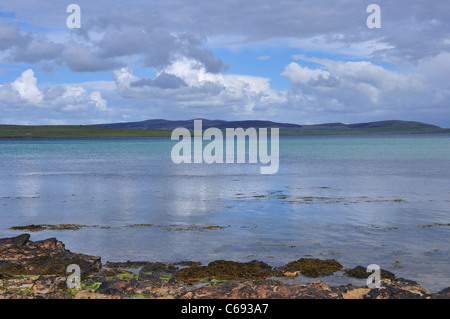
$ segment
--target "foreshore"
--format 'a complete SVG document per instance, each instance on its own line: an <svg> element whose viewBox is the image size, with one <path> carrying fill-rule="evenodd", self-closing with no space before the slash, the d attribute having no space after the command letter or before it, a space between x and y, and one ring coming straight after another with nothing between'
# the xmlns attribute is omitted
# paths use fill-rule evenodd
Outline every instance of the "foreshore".
<svg viewBox="0 0 450 319"><path fill-rule="evenodd" d="M346 268L335 260L325 260L313 258L302 258L288 263L281 267L273 267L261 261L241 262L218 260L203 266L199 261L171 262L134 261L102 263L101 258L68 251L62 242L54 238L34 242L30 240L30 235L26 233L15 237L0 239L0 299L128 299L132 298L147 299L377 299L450 299L450 287L435 293L431 293L418 283L408 279L398 278L391 272L381 270L380 288L371 288L349 284L336 286L326 283L320 279L338 272L349 278L365 278L369 276L365 267L359 266L352 269ZM79 266L81 278L77 287L69 287L67 282L72 273L67 272L67 267L74 264ZM289 283L289 280L299 276L313 278L310 283Z"/></svg>

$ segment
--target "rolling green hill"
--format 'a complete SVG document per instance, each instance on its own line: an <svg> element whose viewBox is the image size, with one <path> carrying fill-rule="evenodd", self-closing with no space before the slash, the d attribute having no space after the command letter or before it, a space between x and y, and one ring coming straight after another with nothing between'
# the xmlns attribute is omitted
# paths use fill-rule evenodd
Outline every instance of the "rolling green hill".
<svg viewBox="0 0 450 319"><path fill-rule="evenodd" d="M91 126L73 126L69 125L47 126L30 126L8 125L0 125L0 138L119 138L142 137L170 137L172 131L153 129L113 129Z"/></svg>
<svg viewBox="0 0 450 319"><path fill-rule="evenodd" d="M185 127L191 130L193 129L193 120L179 121L155 120L147 120L149 121L122 123L104 124L84 126L66 125L29 126L11 125L0 125L0 138L121 138L144 137L170 137L172 130L178 127ZM444 129L437 126L418 122L404 121L395 120L353 124L334 123L314 125L303 125L265 121L233 121L203 120L203 129L210 127L216 127L220 129L241 127L245 129L250 127L261 128L279 127L280 131L280 135L289 136L339 135L362 135L385 134L427 134L450 133L450 129Z"/></svg>
<svg viewBox="0 0 450 319"><path fill-rule="evenodd" d="M450 132L450 129L443 129L437 126L418 122L393 120L353 124L332 123L313 125L302 125L286 123L279 123L268 121L258 121L254 120L240 121L232 121L212 120L202 119L202 125L203 129L214 127L221 129L241 127L245 129L251 127L257 128L272 127L276 127L280 128L280 135L291 135L295 136L300 135L351 135L374 134L401 134L424 133L441 133ZM171 121L158 119L136 122L102 124L96 125L101 127L115 129L163 129L172 130L178 127L183 127L193 131L194 125L193 120L177 121Z"/></svg>
<svg viewBox="0 0 450 319"><path fill-rule="evenodd" d="M337 123L314 125L307 125L300 128L284 128L280 129L280 134L285 135L301 135L305 136L320 135L363 135L386 134L423 134L446 133L450 133L450 129L443 129L437 126L427 124L418 122L398 121L392 120L394 121L385 121L354 124L346 125L341 123Z"/></svg>

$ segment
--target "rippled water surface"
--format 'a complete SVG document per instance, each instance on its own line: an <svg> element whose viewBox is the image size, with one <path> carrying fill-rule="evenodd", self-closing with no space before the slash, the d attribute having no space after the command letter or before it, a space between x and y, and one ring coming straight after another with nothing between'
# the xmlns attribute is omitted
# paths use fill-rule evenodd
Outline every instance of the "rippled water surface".
<svg viewBox="0 0 450 319"><path fill-rule="evenodd" d="M417 135L411 136L341 137L281 137L280 142L280 166L277 175L260 175L260 164L174 164L169 156L175 142L168 139L3 140L0 144L0 237L14 236L22 233L9 227L36 224L76 224L88 226L75 230L46 230L32 233L32 241L55 236L64 242L69 250L101 256L103 261L148 260L155 261L198 260L206 263L215 259L227 259L240 261L261 260L275 266L306 256L337 260L346 267L375 263L401 277L415 280L433 292L450 285L450 135Z"/></svg>

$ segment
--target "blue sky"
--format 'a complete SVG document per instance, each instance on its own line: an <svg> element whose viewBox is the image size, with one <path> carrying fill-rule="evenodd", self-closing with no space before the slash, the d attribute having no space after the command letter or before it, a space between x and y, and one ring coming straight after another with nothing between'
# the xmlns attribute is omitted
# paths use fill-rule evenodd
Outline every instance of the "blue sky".
<svg viewBox="0 0 450 319"><path fill-rule="evenodd" d="M187 1L182 0L152 1L19 0L0 4L0 124L88 124L144 120L154 118L177 119L203 118L233 120L257 119L304 124L339 122L347 124L392 119L419 121L450 128L450 3L445 0L428 2L416 0L378 1L343 0L315 1L311 0ZM66 7L72 3L78 4L81 10L81 28L68 29ZM381 28L368 29L366 7L372 3L378 4L381 10Z"/></svg>

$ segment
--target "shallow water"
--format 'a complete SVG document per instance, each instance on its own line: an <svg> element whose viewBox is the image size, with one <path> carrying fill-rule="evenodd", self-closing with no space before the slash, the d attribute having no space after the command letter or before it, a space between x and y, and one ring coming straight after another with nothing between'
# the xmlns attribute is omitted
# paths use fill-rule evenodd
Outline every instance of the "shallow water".
<svg viewBox="0 0 450 319"><path fill-rule="evenodd" d="M275 266L306 256L337 260L346 267L365 266L375 263L399 276L417 281L432 292L450 286L449 263L450 255L450 135L407 135L403 136L315 137L281 137L280 142L280 166L277 175L260 175L260 164L174 164L169 155L175 142L168 139L0 140L0 237L15 236L22 232L8 229L13 226L36 224L78 224L104 227L85 227L78 230L48 230L32 233L32 241L55 236L64 242L69 250L101 256L103 261L147 260L156 261L199 260L205 263L217 259L227 259L240 261L261 260Z"/></svg>

